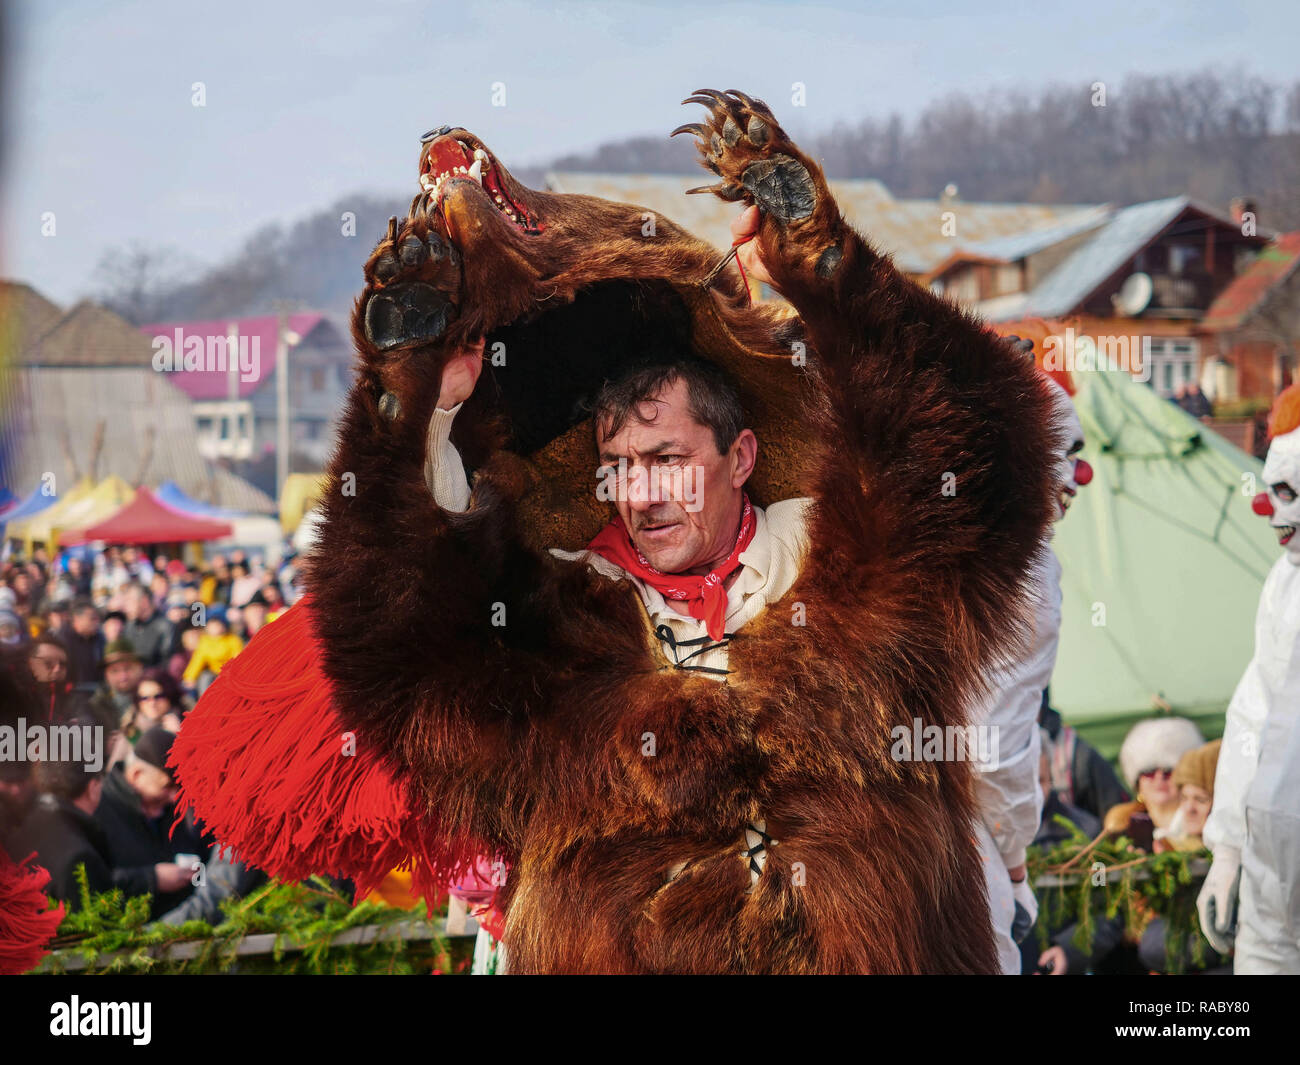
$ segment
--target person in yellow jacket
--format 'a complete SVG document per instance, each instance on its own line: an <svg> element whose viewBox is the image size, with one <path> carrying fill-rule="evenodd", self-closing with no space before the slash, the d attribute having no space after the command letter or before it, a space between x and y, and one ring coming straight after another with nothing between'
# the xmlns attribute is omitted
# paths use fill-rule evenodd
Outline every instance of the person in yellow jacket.
<svg viewBox="0 0 1300 1065"><path fill-rule="evenodd" d="M197 687L200 695L225 665L243 649L244 641L237 635L229 631L224 607L215 606L208 609L204 633L200 636L198 644L183 674L183 683Z"/></svg>

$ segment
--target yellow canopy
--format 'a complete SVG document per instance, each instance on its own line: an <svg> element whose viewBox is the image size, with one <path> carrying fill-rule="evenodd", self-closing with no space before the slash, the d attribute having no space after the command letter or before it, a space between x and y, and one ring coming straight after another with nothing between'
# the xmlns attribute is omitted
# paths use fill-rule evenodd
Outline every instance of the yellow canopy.
<svg viewBox="0 0 1300 1065"><path fill-rule="evenodd" d="M286 535L291 535L297 528L305 514L312 509L324 494L328 478L324 473L315 474L295 473L287 477L281 491L280 500L280 525Z"/></svg>
<svg viewBox="0 0 1300 1065"><path fill-rule="evenodd" d="M92 487L88 478L81 481L59 502L21 522L16 523L6 529L6 537L22 539L29 556L35 544L44 544L49 552L57 550L57 534L63 530L83 528L107 518L133 499L135 490L117 475L110 475Z"/></svg>
<svg viewBox="0 0 1300 1065"><path fill-rule="evenodd" d="M31 533L37 525L47 520L48 516L53 515L74 503L87 497L95 488L94 482L88 477L83 477L54 504L26 518L7 523L5 533L6 539L22 540L25 544L26 554L30 555L33 542L38 542Z"/></svg>

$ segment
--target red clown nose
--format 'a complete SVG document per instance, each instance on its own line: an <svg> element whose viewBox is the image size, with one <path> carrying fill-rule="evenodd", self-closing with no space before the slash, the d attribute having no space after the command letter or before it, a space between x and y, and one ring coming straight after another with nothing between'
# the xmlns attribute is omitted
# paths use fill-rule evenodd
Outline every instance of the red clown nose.
<svg viewBox="0 0 1300 1065"><path fill-rule="evenodd" d="M1272 505L1266 492L1261 492L1254 496L1252 502L1252 509L1255 514L1262 516L1269 517L1275 513Z"/></svg>
<svg viewBox="0 0 1300 1065"><path fill-rule="evenodd" d="M1077 485L1082 486L1089 484L1093 478L1093 470L1090 464L1082 459L1077 459L1075 465L1074 478Z"/></svg>

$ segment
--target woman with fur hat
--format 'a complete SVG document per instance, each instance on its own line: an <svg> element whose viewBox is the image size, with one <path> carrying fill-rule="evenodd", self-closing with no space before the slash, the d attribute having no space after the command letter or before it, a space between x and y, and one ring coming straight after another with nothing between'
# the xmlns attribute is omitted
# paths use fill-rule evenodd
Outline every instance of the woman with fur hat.
<svg viewBox="0 0 1300 1065"><path fill-rule="evenodd" d="M1213 802L1215 773L1221 746L1220 739L1183 753L1174 771L1173 782L1178 792L1179 804L1174 820L1164 841L1170 848L1185 851L1198 851L1204 848L1201 835ZM1146 970L1153 973L1202 971L1225 964L1218 954L1211 954L1198 964L1194 958L1190 940L1184 940L1176 949L1175 957L1171 959L1168 950L1166 918L1157 915L1143 931L1138 947L1139 959Z"/></svg>
<svg viewBox="0 0 1300 1065"><path fill-rule="evenodd" d="M1157 850L1157 841L1162 841L1173 825L1179 806L1178 791L1173 779L1176 766L1184 754L1202 745L1205 739L1194 723L1182 717L1156 717L1139 722L1128 733L1120 750L1120 765L1126 783L1137 799L1112 808L1105 817L1104 826L1108 834L1129 836L1140 849Z"/></svg>

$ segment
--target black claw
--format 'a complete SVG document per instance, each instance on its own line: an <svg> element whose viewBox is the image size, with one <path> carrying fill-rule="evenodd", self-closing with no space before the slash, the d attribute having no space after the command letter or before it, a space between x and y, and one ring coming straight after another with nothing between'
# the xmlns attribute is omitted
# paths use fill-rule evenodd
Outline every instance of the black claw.
<svg viewBox="0 0 1300 1065"><path fill-rule="evenodd" d="M681 104L696 103L712 108L716 105L716 101L711 97L700 93L696 93L683 100Z"/></svg>
<svg viewBox="0 0 1300 1065"><path fill-rule="evenodd" d="M390 243L395 243L397 238L398 224L397 216L391 216L388 225L388 229L387 238Z"/></svg>
<svg viewBox="0 0 1300 1065"><path fill-rule="evenodd" d="M712 100L725 109L730 110L730 103L724 94L715 90L707 89L695 90L691 97L698 97L702 96Z"/></svg>
<svg viewBox="0 0 1300 1065"><path fill-rule="evenodd" d="M423 241L415 233L408 233L401 243L398 253L402 266L408 269L416 267L424 261L427 255L427 249Z"/></svg>
<svg viewBox="0 0 1300 1065"><path fill-rule="evenodd" d="M431 130L422 135L421 140L422 144L427 143L434 139L447 133L453 128L449 125L445 125Z"/></svg>
<svg viewBox="0 0 1300 1065"><path fill-rule="evenodd" d="M762 114L766 117L770 117L772 113L769 107L762 101L752 97L736 89L727 89L727 94L734 97L750 110Z"/></svg>
<svg viewBox="0 0 1300 1065"><path fill-rule="evenodd" d="M395 285L371 296L365 308L364 329L367 339L380 351L434 342L445 332L450 316L450 305L441 293L432 286L422 282L411 282Z"/></svg>
<svg viewBox="0 0 1300 1065"><path fill-rule="evenodd" d="M721 182L716 184L696 187L686 190L686 194L714 193L726 202L734 202L743 198L747 194L742 187Z"/></svg>
<svg viewBox="0 0 1300 1065"><path fill-rule="evenodd" d="M376 280L386 283L396 277L400 271L396 257L389 251L381 255L376 261L373 267L372 272Z"/></svg>
<svg viewBox="0 0 1300 1065"><path fill-rule="evenodd" d="M688 123L680 126L673 130L668 136L673 137L684 132L690 132L702 137L707 135L707 130L701 123Z"/></svg>

